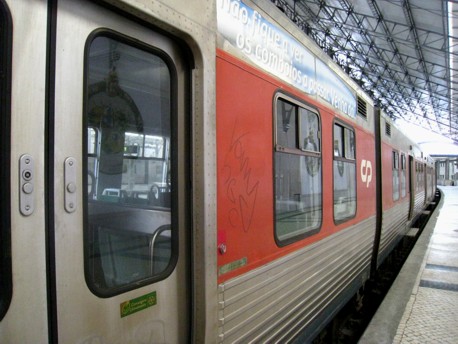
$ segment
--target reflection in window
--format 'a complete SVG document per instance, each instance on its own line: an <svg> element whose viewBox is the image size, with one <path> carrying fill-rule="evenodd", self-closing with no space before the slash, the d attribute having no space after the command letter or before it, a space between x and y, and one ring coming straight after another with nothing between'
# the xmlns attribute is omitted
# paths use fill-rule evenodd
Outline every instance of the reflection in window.
<svg viewBox="0 0 458 344"><path fill-rule="evenodd" d="M163 158L164 154L164 138L159 136L147 135L136 133L126 133L125 137L124 150L124 155L132 157L153 158Z"/></svg>
<svg viewBox="0 0 458 344"><path fill-rule="evenodd" d="M112 295L162 278L172 270L173 247L177 237L172 230L171 181L172 167L171 151L174 147L171 141L171 73L164 57L154 51L132 46L107 36L97 36L91 42L87 57L86 92L87 98L85 111L87 130L86 150L87 186L88 191L85 242L86 275L88 284L96 294L104 296Z"/></svg>
<svg viewBox="0 0 458 344"><path fill-rule="evenodd" d="M301 149L305 151L314 152L320 152L320 140L319 136L320 134L319 127L319 123L318 116L314 113L310 111L303 108L299 108L300 130L300 143L302 144Z"/></svg>
<svg viewBox="0 0 458 344"><path fill-rule="evenodd" d="M98 139L97 130L94 128L89 127L88 130L88 141L87 143L88 147L87 154L93 156L96 154L96 150L98 146Z"/></svg>
<svg viewBox="0 0 458 344"><path fill-rule="evenodd" d="M356 213L356 158L355 133L352 129L340 123L334 123L334 142L333 146L334 156L333 168L334 184L334 190L333 194L334 200L334 221L341 222L354 217Z"/></svg>
<svg viewBox="0 0 458 344"><path fill-rule="evenodd" d="M289 100L278 99L276 106L276 115L275 178L275 231L277 240L283 244L299 239L317 232L321 226L322 208L321 165L320 126L318 114Z"/></svg>

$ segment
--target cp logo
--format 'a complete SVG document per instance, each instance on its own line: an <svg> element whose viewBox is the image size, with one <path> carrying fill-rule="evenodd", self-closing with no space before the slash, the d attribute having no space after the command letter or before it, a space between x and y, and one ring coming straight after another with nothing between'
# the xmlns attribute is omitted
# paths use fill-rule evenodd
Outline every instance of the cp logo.
<svg viewBox="0 0 458 344"><path fill-rule="evenodd" d="M367 189L372 180L372 166L371 161L362 159L364 160L361 161L361 167L360 171L361 175L361 179L363 183L367 183L366 184Z"/></svg>

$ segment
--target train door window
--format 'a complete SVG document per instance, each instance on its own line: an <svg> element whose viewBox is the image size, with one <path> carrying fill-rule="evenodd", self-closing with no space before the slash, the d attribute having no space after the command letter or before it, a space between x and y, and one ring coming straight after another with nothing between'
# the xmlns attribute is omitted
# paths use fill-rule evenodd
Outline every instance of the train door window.
<svg viewBox="0 0 458 344"><path fill-rule="evenodd" d="M177 249L177 234L174 230L175 219L172 194L175 166L174 153L175 147L172 124L174 120L174 69L168 58L159 51L129 41L110 32L104 32L91 37L87 44L86 59L85 141L86 161L84 168L87 172L87 199L85 211L85 263L87 283L93 292L101 296L109 296L165 278L173 270Z"/></svg>
<svg viewBox="0 0 458 344"><path fill-rule="evenodd" d="M405 154L402 153L401 156L401 167L400 165L401 171L401 196L402 198L406 197L406 185L407 171L406 158Z"/></svg>
<svg viewBox="0 0 458 344"><path fill-rule="evenodd" d="M423 163L421 163L421 183L420 188L422 191L426 191L426 184L425 169L426 165Z"/></svg>
<svg viewBox="0 0 458 344"><path fill-rule="evenodd" d="M10 103L11 63L12 22L9 10L4 2L0 0L0 151L0 166L3 166L0 170L0 196L1 200L0 215L1 222L0 229L0 321L5 315L11 300L12 294L11 238L10 201L11 203L10 182L10 118L11 114Z"/></svg>
<svg viewBox="0 0 458 344"><path fill-rule="evenodd" d="M334 125L334 131L333 136L334 140L333 151L334 155L333 170L334 188L333 186L334 208L334 219L336 223L342 222L354 217L356 213L356 156L355 133L353 129L337 121Z"/></svg>
<svg viewBox="0 0 458 344"><path fill-rule="evenodd" d="M422 186L422 179L421 168L421 164L418 162L416 162L416 190L417 192L421 190Z"/></svg>
<svg viewBox="0 0 458 344"><path fill-rule="evenodd" d="M399 178L399 154L397 151L393 151L392 154L392 193L393 199L394 201L398 200L400 195L399 190L400 183Z"/></svg>
<svg viewBox="0 0 458 344"><path fill-rule="evenodd" d="M278 245L284 245L318 232L322 221L321 139L320 119L317 112L305 105L288 98L284 97L276 99L275 118L275 147L274 151L275 167L275 235Z"/></svg>
<svg viewBox="0 0 458 344"><path fill-rule="evenodd" d="M427 184L427 189L429 197L431 194L432 196L432 168L430 166L426 166L426 170L427 178L426 182Z"/></svg>

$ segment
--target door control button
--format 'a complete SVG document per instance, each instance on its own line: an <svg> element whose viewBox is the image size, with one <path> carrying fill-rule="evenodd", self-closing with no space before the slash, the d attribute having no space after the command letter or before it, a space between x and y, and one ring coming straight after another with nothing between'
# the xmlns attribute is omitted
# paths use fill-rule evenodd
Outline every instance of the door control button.
<svg viewBox="0 0 458 344"><path fill-rule="evenodd" d="M27 216L31 215L33 213L34 209L34 161L30 154L23 154L19 160L19 195L20 211L22 215Z"/></svg>
<svg viewBox="0 0 458 344"><path fill-rule="evenodd" d="M33 184L28 182L24 184L23 184L22 188L23 192L27 194L31 194L33 191Z"/></svg>

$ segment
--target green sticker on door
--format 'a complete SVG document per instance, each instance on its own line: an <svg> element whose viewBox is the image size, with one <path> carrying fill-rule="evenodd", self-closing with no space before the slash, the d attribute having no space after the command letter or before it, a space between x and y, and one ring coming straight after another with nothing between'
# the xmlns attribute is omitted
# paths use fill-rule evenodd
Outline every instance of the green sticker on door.
<svg viewBox="0 0 458 344"><path fill-rule="evenodd" d="M126 301L120 304L120 313L121 317L124 317L145 309L150 307L156 305L157 303L156 291L153 292L128 301Z"/></svg>

